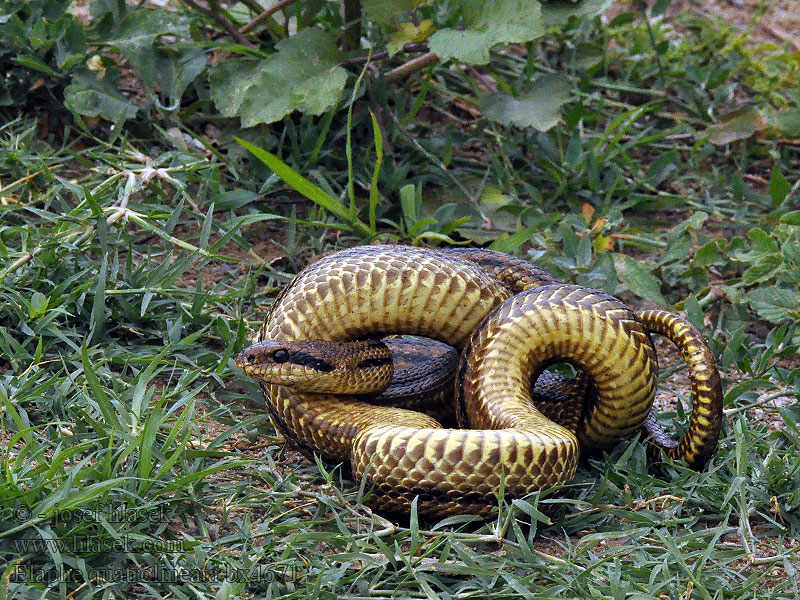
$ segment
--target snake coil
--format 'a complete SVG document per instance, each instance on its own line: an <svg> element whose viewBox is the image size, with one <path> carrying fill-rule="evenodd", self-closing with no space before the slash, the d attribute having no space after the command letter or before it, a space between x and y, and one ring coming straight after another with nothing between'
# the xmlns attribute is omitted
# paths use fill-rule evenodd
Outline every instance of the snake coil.
<svg viewBox="0 0 800 600"><path fill-rule="evenodd" d="M488 514L502 485L511 499L573 478L580 447L608 447L647 424L658 447L698 468L713 453L721 422L721 392L716 367L701 335L681 318L662 311L634 313L617 299L595 290L562 284L545 272L510 256L482 250L441 251L379 244L344 250L322 258L303 270L278 296L254 344L237 356L237 365L262 383L272 421L278 430L298 448L332 463L350 463L355 476L375 486L370 501L377 509L389 512L408 511L417 496L419 513L440 516L463 512ZM390 333L431 337L462 350L455 386L461 428L448 429L428 415L406 409L370 404L351 394L377 391L386 385L388 354L376 337ZM695 404L689 431L680 444L673 443L659 428L651 412L657 373L656 355L648 331L664 334L676 343L689 364ZM590 385L574 385L563 404L530 385L553 362L572 362L586 375ZM323 382L322 374L336 374L356 339L358 360L349 359L347 388ZM291 373L319 372L312 387ZM328 349L314 355L308 349L315 343Z"/></svg>

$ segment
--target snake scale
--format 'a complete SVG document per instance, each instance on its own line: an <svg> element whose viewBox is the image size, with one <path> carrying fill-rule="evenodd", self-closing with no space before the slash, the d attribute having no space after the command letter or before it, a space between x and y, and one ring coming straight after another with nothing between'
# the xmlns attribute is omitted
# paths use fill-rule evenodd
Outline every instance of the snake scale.
<svg viewBox="0 0 800 600"><path fill-rule="evenodd" d="M308 265L277 297L254 344L240 353L235 361L243 371L261 383L273 424L293 445L308 454L318 453L325 462L349 464L356 479L366 479L372 488L371 506L385 512L408 512L416 496L418 513L436 517L465 512L487 515L502 487L507 498L518 498L533 491L569 481L575 474L580 448L607 448L645 426L651 434L651 456L663 452L696 468L702 467L714 451L721 426L722 396L716 363L701 334L682 317L663 311L634 312L617 299L597 290L561 283L546 272L522 260L495 251L465 249L438 250L392 245L370 245L339 251ZM398 343L378 338L392 334L422 336L445 342L460 352L453 391L458 428L445 428L428 414L373 401L395 376L390 346ZM694 406L687 434L677 443L660 428L651 409L656 389L657 361L649 332L663 334L675 343L689 366ZM576 379L555 381L553 393L546 387L554 378L544 370L553 363L572 363L583 375Z"/></svg>

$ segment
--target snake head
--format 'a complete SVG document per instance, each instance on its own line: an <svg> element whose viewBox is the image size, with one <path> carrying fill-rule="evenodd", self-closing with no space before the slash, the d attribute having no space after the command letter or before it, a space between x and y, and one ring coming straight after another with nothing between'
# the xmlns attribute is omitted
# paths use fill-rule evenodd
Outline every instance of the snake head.
<svg viewBox="0 0 800 600"><path fill-rule="evenodd" d="M237 366L247 375L262 382L281 385L303 392L349 394L363 394L380 392L386 388L391 381L394 370L389 349L381 342L377 340L338 342L315 340L292 342L281 342L270 340L263 340L243 350L235 359Z"/></svg>

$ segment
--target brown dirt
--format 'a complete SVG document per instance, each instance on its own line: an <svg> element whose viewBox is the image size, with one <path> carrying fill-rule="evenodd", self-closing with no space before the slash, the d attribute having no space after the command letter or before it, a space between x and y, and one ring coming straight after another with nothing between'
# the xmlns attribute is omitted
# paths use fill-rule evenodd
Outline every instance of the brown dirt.
<svg viewBox="0 0 800 600"><path fill-rule="evenodd" d="M734 24L743 31L749 29L751 42L755 44L772 43L782 46L786 45L796 51L800 51L800 2L796 0L673 0L665 18L669 20L679 13L687 11L701 17L720 19ZM609 20L621 12L636 10L636 0L618 0L607 13Z"/></svg>

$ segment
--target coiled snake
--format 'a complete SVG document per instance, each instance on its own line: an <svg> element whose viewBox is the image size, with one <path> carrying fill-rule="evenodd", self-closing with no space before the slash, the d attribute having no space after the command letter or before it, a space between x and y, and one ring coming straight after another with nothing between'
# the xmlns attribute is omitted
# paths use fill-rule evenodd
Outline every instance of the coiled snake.
<svg viewBox="0 0 800 600"><path fill-rule="evenodd" d="M606 448L647 425L655 455L662 451L698 469L713 454L721 424L721 389L715 362L701 334L681 317L662 311L633 312L617 299L595 290L560 283L547 273L519 259L486 250L434 250L401 246L375 245L349 249L321 258L302 271L277 297L254 344L235 359L241 370L261 382L273 424L286 438L307 454L318 453L326 462L350 464L355 477L373 485L371 505L386 512L408 511L416 495L419 513L440 516L461 512L488 514L501 487L511 499L573 478L580 448ZM443 428L437 420L423 413L364 401L358 394L379 394L393 377L391 350L377 337L386 334L407 334L434 338L461 350L454 391L460 428ZM677 445L659 427L651 411L658 367L649 331L663 334L675 342L688 364L693 394L693 410L687 435ZM577 380L555 380L543 370L556 362L571 362L586 376ZM538 383L537 378L560 390L563 402Z"/></svg>

